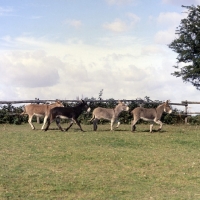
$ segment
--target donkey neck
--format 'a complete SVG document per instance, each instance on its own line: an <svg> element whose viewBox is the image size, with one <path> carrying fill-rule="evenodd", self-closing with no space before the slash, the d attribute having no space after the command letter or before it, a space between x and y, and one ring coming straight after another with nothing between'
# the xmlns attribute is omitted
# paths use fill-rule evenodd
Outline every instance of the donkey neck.
<svg viewBox="0 0 200 200"><path fill-rule="evenodd" d="M117 116L122 112L122 110L118 104L114 109L114 115Z"/></svg>
<svg viewBox="0 0 200 200"><path fill-rule="evenodd" d="M159 105L156 109L157 115L157 119L160 119L164 111L164 108L165 104L163 104Z"/></svg>
<svg viewBox="0 0 200 200"><path fill-rule="evenodd" d="M84 109L84 105L82 104L80 104L75 107L74 108L74 109L77 114L81 114Z"/></svg>
<svg viewBox="0 0 200 200"><path fill-rule="evenodd" d="M56 107L58 107L58 104L57 103L53 103L48 105L47 103L47 105L51 108Z"/></svg>

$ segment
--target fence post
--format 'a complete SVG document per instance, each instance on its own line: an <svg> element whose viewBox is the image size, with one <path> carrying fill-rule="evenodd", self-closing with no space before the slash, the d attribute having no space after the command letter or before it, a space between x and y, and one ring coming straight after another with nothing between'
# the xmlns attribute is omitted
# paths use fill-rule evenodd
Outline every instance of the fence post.
<svg viewBox="0 0 200 200"><path fill-rule="evenodd" d="M188 104L186 99L185 104L185 115L186 113L185 124L189 123L188 122L188 114L187 116L188 112L187 114L188 110Z"/></svg>

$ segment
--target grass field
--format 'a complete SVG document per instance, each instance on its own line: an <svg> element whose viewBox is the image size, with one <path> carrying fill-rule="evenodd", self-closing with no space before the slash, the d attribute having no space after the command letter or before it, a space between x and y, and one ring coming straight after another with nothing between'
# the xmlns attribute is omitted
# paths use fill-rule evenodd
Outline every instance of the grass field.
<svg viewBox="0 0 200 200"><path fill-rule="evenodd" d="M62 132L58 130L51 130L44 132L40 130L42 124L36 124L37 130L31 131L29 124L19 125L1 125L0 127L0 199L41 200L127 200L161 200L165 199L176 200L190 200L200 199L200 127L187 125L164 125L161 132L149 133L149 125L137 124L137 132L133 133L130 130L130 125L122 125L115 131L109 131L110 125L99 125L97 132L92 131L92 125L83 125L83 129L87 132L81 132L76 124L67 132ZM54 123L50 128L56 127ZM155 125L154 129L159 127Z"/></svg>

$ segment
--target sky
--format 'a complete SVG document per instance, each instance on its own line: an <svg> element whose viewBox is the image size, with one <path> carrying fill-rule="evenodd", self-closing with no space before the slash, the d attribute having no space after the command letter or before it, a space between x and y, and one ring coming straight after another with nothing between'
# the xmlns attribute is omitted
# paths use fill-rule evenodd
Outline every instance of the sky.
<svg viewBox="0 0 200 200"><path fill-rule="evenodd" d="M169 100L175 103L180 103L185 100L192 101L199 101L199 92L189 83L184 83L181 79L171 75L175 70L177 54L167 46L178 36L174 33L182 19L187 17L186 11L181 5L187 6L200 4L200 0L78 0L0 0L0 101L15 100L33 100L37 98L44 100L52 100L59 99L64 100L82 98L98 98L100 91L103 90L102 99L133 99L148 97L152 100L158 100L162 101Z"/></svg>

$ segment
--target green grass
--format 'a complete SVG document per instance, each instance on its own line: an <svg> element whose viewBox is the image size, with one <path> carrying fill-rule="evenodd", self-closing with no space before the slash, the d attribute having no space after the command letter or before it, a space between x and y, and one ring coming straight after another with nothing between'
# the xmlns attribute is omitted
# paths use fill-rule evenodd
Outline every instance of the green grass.
<svg viewBox="0 0 200 200"><path fill-rule="evenodd" d="M130 125L122 125L115 131L109 131L110 125L99 125L97 132L92 131L92 125L83 125L83 129L87 132L81 132L76 124L67 132L62 132L58 130L51 130L44 132L40 130L42 124L36 124L37 130L33 131L27 123L23 125L0 125L0 199L49 200L92 200L131 200L135 199L148 200L160 200L164 199L177 200L190 200L200 199L200 127L187 125L164 125L162 132L157 132L149 133L149 125L137 124L137 132L133 133L130 130ZM55 127L55 123L49 127L51 128ZM66 127L66 123L61 125ZM159 127L155 125L154 129Z"/></svg>

